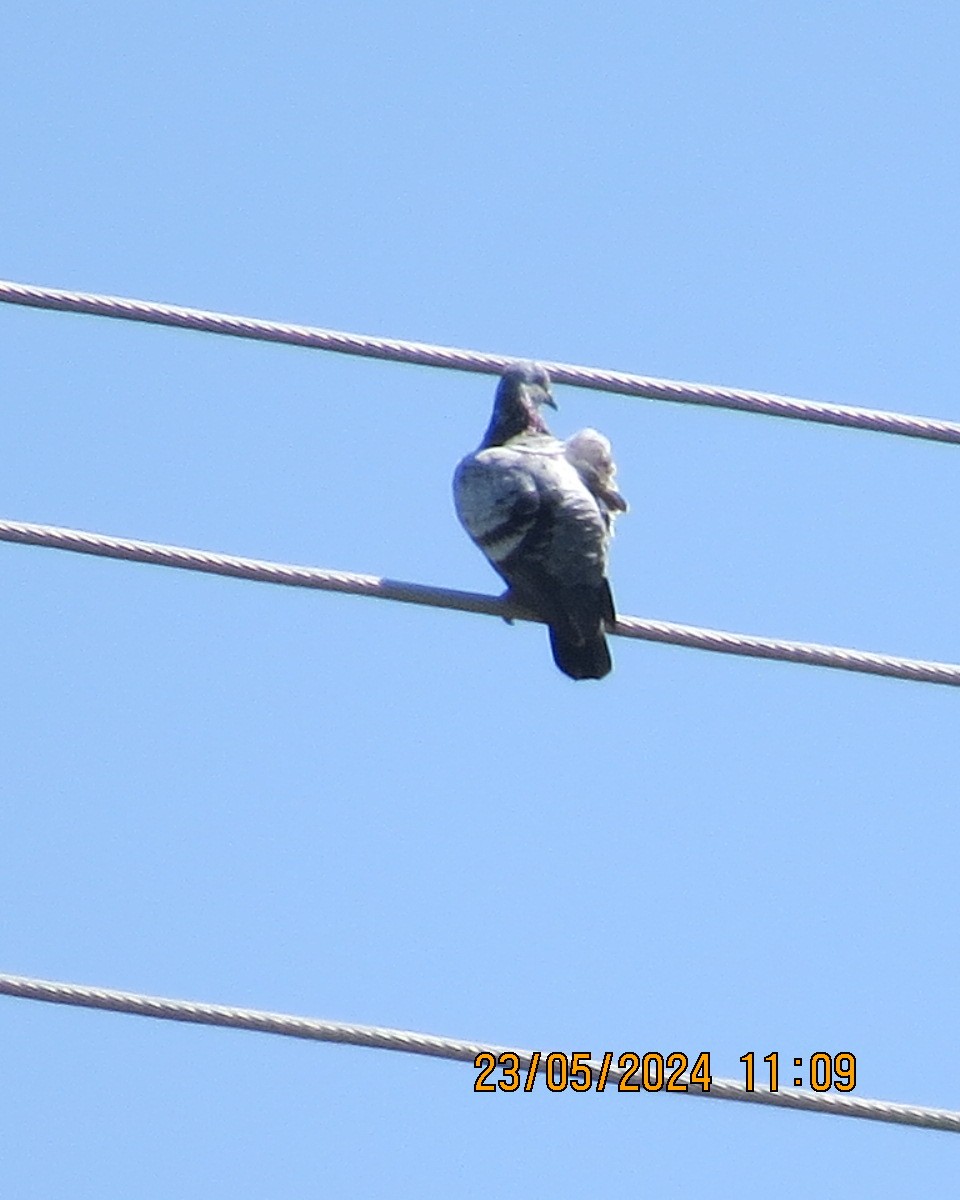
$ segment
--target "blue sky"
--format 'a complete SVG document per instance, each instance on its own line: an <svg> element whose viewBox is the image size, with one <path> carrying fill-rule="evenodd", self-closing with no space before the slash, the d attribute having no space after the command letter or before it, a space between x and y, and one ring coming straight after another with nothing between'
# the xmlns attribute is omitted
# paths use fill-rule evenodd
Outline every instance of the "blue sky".
<svg viewBox="0 0 960 1200"><path fill-rule="evenodd" d="M957 1108L957 697L952 690L615 640L616 672L601 684L573 684L555 671L540 627L2 546L0 970L558 1050L710 1050L716 1075L738 1075L742 1053L855 1052L862 1095ZM957 419L958 11L948 3L546 5L48 4L6 15L1 77L3 274L12 279ZM8 1196L576 1195L625 1189L658 1195L903 1196L949 1190L956 1176L948 1135L663 1096L473 1095L474 1071L460 1065L1 1000L0 1189ZM5 406L0 511L9 517L474 590L498 591L494 575L457 525L449 495L452 468L483 434L493 380L134 325L0 307ZM959 662L955 447L558 388L557 433L593 424L612 438L631 513L620 522L611 575L622 613Z"/></svg>

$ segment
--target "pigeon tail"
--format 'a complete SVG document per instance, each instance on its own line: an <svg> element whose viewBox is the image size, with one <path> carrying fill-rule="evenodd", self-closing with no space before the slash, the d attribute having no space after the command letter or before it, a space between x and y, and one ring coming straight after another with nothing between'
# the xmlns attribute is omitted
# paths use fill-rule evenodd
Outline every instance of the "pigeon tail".
<svg viewBox="0 0 960 1200"><path fill-rule="evenodd" d="M564 673L575 680L592 679L602 679L612 670L612 661L606 638L603 633L585 641L574 641L551 626L549 630L550 644L554 660L558 668Z"/></svg>
<svg viewBox="0 0 960 1200"><path fill-rule="evenodd" d="M575 680L603 678L612 670L612 661L604 630L604 621L614 622L616 618L613 597L608 581L604 580L599 588L577 588L568 590L558 611L544 613L549 625L550 642L554 660L559 669Z"/></svg>

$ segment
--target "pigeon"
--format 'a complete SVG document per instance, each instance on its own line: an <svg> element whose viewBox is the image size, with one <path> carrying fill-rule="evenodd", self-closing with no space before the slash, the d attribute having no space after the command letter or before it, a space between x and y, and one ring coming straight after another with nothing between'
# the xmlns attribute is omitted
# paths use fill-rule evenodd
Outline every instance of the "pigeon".
<svg viewBox="0 0 960 1200"><path fill-rule="evenodd" d="M491 420L478 450L461 461L454 476L454 500L459 521L509 587L505 597L540 617L548 626L555 665L573 679L601 679L611 671L612 662L603 627L615 621L614 603L607 575L607 555L614 517L628 508L614 481L615 470L609 441L595 430L584 430L564 442L551 435L539 410L544 406L556 409L545 368L532 363L508 367L498 385Z"/></svg>

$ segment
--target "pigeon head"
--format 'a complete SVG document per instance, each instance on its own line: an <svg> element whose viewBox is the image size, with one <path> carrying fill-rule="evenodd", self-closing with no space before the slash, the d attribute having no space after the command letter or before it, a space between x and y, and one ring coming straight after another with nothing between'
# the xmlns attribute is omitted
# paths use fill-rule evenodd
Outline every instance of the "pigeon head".
<svg viewBox="0 0 960 1200"><path fill-rule="evenodd" d="M482 444L486 447L502 445L515 436L527 432L549 433L540 411L542 406L557 409L551 393L549 376L543 367L533 362L509 367L503 374L497 389L491 421Z"/></svg>

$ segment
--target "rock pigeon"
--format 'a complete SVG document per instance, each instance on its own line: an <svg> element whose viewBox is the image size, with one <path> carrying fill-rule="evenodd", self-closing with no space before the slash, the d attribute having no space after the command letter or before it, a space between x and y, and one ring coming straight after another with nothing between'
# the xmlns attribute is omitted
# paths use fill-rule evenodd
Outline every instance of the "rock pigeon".
<svg viewBox="0 0 960 1200"><path fill-rule="evenodd" d="M608 548L614 516L628 507L612 479L615 473L609 441L594 430L583 430L564 443L550 434L539 409L544 405L555 408L546 371L536 363L509 367L504 373L497 389L492 418L478 450L461 461L454 476L454 502L461 524L509 586L507 596L548 623L553 657L560 670L574 679L600 679L610 672L612 664L603 624L616 620L613 600L606 574Z"/></svg>

